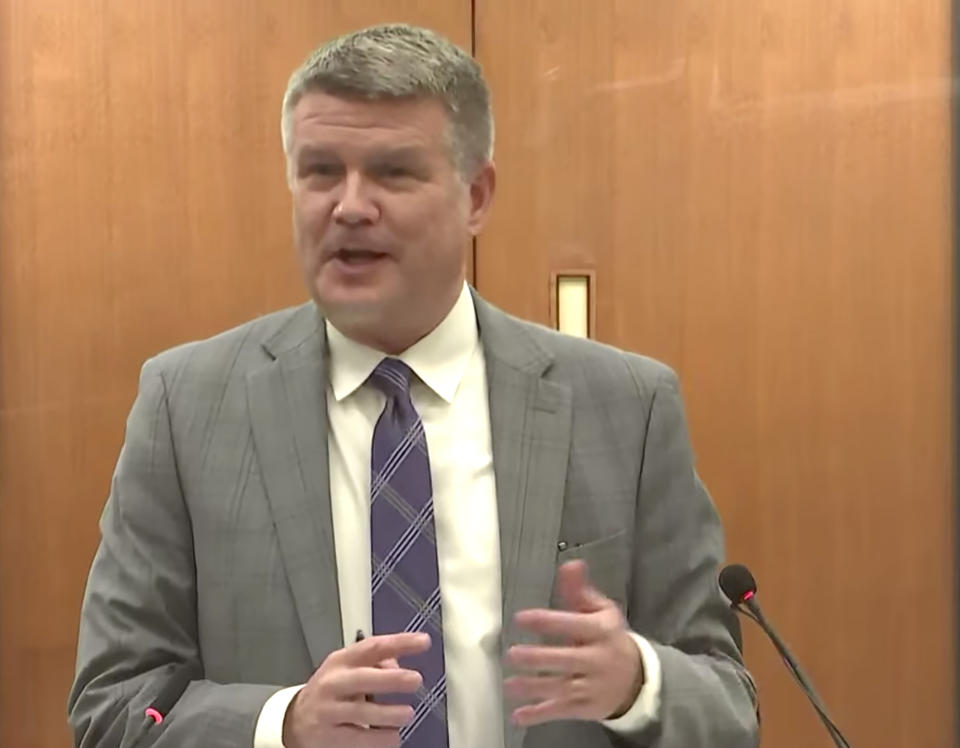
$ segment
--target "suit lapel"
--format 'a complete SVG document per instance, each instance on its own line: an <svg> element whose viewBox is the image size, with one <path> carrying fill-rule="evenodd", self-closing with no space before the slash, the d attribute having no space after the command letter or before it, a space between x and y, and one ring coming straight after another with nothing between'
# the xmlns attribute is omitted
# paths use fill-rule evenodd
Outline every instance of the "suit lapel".
<svg viewBox="0 0 960 748"><path fill-rule="evenodd" d="M571 435L572 401L570 388L543 378L552 360L521 325L476 297L475 301L487 365L492 440L500 535L503 632L502 655L514 644L532 639L512 625L515 613L528 607L548 607L553 587L556 556ZM506 748L521 746L525 732L511 723L510 714L514 705L504 700L504 735Z"/></svg>
<svg viewBox="0 0 960 748"><path fill-rule="evenodd" d="M343 646L328 470L326 391L327 381L324 326L319 315L311 303L301 308L288 325L263 346L273 360L248 375L247 388L254 438L263 478L278 534L280 548L298 614L314 667L318 666L328 653Z"/></svg>

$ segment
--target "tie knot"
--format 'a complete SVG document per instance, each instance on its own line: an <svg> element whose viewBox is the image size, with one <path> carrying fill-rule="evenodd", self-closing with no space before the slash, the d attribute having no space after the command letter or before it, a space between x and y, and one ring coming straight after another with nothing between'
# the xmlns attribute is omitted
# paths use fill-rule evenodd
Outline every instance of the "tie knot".
<svg viewBox="0 0 960 748"><path fill-rule="evenodd" d="M399 359L395 358L385 358L377 366L371 376L371 382L388 397L405 399L409 397L410 385L413 373L409 366Z"/></svg>

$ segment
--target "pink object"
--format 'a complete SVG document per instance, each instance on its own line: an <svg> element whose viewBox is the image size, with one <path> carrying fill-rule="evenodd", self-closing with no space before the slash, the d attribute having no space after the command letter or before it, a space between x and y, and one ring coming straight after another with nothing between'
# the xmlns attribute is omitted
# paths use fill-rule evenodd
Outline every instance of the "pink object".
<svg viewBox="0 0 960 748"><path fill-rule="evenodd" d="M164 717L154 708L150 707L145 710L145 715L150 718L154 720L155 724L160 725L163 721Z"/></svg>
<svg viewBox="0 0 960 748"><path fill-rule="evenodd" d="M749 591L743 595L743 600L741 601L745 602L749 600L753 597L755 593L753 591Z"/></svg>

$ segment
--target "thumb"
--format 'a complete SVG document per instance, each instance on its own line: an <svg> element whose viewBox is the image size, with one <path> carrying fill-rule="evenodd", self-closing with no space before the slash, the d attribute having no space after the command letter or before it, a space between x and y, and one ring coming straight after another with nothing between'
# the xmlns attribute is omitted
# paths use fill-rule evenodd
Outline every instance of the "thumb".
<svg viewBox="0 0 960 748"><path fill-rule="evenodd" d="M601 609L606 601L605 597L598 592L589 584L587 563L582 560L575 560L562 564L557 572L556 589L564 608L578 612L594 612Z"/></svg>

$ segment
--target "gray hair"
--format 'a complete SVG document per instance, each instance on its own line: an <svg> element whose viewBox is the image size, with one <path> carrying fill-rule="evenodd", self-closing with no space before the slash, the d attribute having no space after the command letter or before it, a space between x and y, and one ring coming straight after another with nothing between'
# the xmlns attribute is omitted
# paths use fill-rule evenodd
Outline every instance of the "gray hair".
<svg viewBox="0 0 960 748"><path fill-rule="evenodd" d="M291 76L283 100L281 127L285 154L290 158L293 138L292 111L306 92L317 91L346 98L381 99L417 97L434 98L444 105L450 120L449 144L454 165L465 179L469 180L480 166L492 157L494 128L489 92L479 65L470 55L444 37L428 29L402 24L389 24L365 28L330 41L314 51Z"/></svg>

